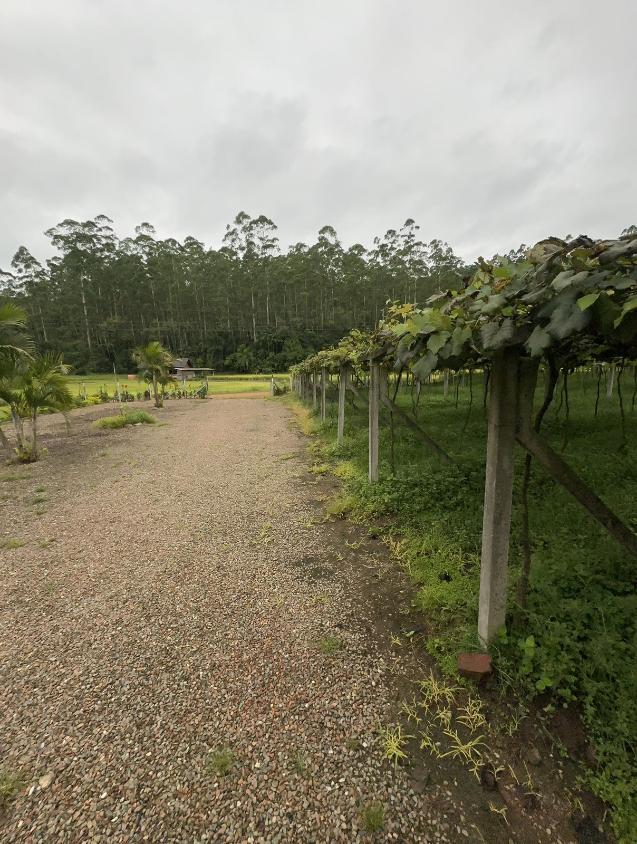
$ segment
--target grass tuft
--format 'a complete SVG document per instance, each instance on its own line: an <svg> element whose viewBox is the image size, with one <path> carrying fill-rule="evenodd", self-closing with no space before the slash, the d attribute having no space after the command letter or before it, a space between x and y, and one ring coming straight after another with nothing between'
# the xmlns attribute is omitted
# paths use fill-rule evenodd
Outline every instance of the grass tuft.
<svg viewBox="0 0 637 844"><path fill-rule="evenodd" d="M384 828L384 807L382 803L375 801L365 805L361 809L361 822L364 830L369 833L374 833L380 831Z"/></svg>
<svg viewBox="0 0 637 844"><path fill-rule="evenodd" d="M290 767L293 772L300 776L306 775L308 768L308 761L306 755L301 750L297 749L290 754Z"/></svg>
<svg viewBox="0 0 637 844"><path fill-rule="evenodd" d="M206 769L209 774L221 777L227 776L231 771L235 764L235 756L232 750L227 747L215 749L210 752L206 761Z"/></svg>
<svg viewBox="0 0 637 844"><path fill-rule="evenodd" d="M23 777L19 774L6 770L0 770L0 812L6 812L17 794L25 785Z"/></svg>
<svg viewBox="0 0 637 844"><path fill-rule="evenodd" d="M11 550L19 548L25 545L25 541L15 538L8 538L0 540L0 548L8 550Z"/></svg>
<svg viewBox="0 0 637 844"><path fill-rule="evenodd" d="M331 636L326 636L319 640L318 646L321 652L327 655L332 655L342 649L343 645L342 640L337 637Z"/></svg>
<svg viewBox="0 0 637 844"><path fill-rule="evenodd" d="M341 495L332 500L326 505L325 510L327 516L340 519L344 519L354 508L356 503L353 496Z"/></svg>

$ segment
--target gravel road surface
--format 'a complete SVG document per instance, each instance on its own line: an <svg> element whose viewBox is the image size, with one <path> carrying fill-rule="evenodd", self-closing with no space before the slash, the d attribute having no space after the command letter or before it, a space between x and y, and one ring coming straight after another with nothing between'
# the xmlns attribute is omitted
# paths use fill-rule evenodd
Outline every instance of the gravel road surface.
<svg viewBox="0 0 637 844"><path fill-rule="evenodd" d="M349 842L360 841L435 842L484 840L442 781L426 787L383 761L376 737L394 707L383 649L370 637L352 579L338 561L349 550L317 518L315 478L308 474L304 439L291 427L289 410L275 401L234 398L169 404L158 412L162 425L103 432L90 428L90 420L111 410L99 408L77 414L67 441L59 417L44 420L52 446L41 464L4 470L0 516L2 594L0 598L0 768L23 782L0 819L1 842ZM370 804L383 805L384 828L372 834L365 829Z"/></svg>

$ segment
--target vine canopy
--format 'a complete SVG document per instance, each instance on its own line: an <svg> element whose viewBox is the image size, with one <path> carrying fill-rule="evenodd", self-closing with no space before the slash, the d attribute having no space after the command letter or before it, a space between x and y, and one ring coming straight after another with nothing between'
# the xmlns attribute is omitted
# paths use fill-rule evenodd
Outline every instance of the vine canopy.
<svg viewBox="0 0 637 844"><path fill-rule="evenodd" d="M489 262L479 258L477 268L462 289L441 292L428 299L423 309L411 304L389 304L387 316L372 333L353 330L335 347L324 349L291 369L293 374L307 374L324 368L332 373L345 363L360 368L370 357L393 364L397 370L408 368L421 382L437 369L461 369L483 364L502 348L518 347L525 356L551 358L565 368L592 361L618 362L637 359L637 230L631 229L617 240L596 240L583 236L567 241L552 237L541 241L528 250L524 259L515 262L502 257Z"/></svg>
<svg viewBox="0 0 637 844"><path fill-rule="evenodd" d="M430 298L423 309L414 309L404 320L381 327L386 355L394 357L397 368L409 366L418 379L423 380L435 369L465 367L482 362L500 349L516 346L531 357L552 356L566 366L588 361L610 361L633 360L637 355L637 232L614 240L593 241L584 235L568 242L555 238L540 241L528 251L524 260L513 262L503 259L489 263L479 258L478 268L463 289L446 291Z"/></svg>

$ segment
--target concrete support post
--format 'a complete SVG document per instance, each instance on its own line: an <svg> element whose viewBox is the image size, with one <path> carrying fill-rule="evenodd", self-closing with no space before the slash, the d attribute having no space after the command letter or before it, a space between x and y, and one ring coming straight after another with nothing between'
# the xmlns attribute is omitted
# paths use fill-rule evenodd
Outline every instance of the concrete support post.
<svg viewBox="0 0 637 844"><path fill-rule="evenodd" d="M321 420L325 422L326 416L326 393L327 371L325 367L321 368Z"/></svg>
<svg viewBox="0 0 637 844"><path fill-rule="evenodd" d="M318 374L315 370L312 374L312 382L313 404L313 409L315 412L318 408L318 395L317 388Z"/></svg>
<svg viewBox="0 0 637 844"><path fill-rule="evenodd" d="M379 435L380 380L380 367L378 363L370 362L369 392L369 482L378 482Z"/></svg>
<svg viewBox="0 0 637 844"><path fill-rule="evenodd" d="M345 406L346 394L348 385L349 373L349 367L346 365L340 367L339 384L338 411L337 436L337 444L342 446L344 438Z"/></svg>
<svg viewBox="0 0 637 844"><path fill-rule="evenodd" d="M447 368L444 372L443 392L444 398L447 398L449 390L449 371Z"/></svg>
<svg viewBox="0 0 637 844"><path fill-rule="evenodd" d="M613 391L615 379L616 370L616 366L613 362L609 368L607 379L607 383L606 396L607 400L611 400L613 395Z"/></svg>
<svg viewBox="0 0 637 844"><path fill-rule="evenodd" d="M516 433L518 375L518 353L512 350L505 350L494 357L490 380L487 452L482 542L478 630L479 638L486 647L505 623L507 590L509 544L514 468L514 453Z"/></svg>

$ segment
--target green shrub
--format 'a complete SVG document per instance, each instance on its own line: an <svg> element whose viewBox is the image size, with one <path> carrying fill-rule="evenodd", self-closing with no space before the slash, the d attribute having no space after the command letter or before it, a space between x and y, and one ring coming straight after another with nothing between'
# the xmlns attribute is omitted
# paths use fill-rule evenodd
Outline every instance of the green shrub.
<svg viewBox="0 0 637 844"><path fill-rule="evenodd" d="M132 425L141 424L156 424L157 418L142 410L138 411L127 412L113 416L104 417L95 421L93 426L103 429L117 429Z"/></svg>

